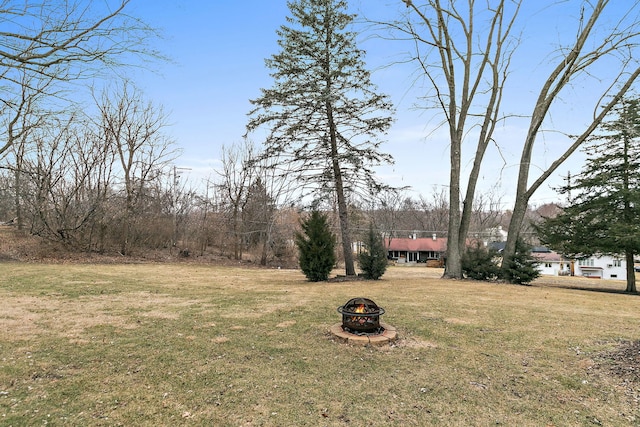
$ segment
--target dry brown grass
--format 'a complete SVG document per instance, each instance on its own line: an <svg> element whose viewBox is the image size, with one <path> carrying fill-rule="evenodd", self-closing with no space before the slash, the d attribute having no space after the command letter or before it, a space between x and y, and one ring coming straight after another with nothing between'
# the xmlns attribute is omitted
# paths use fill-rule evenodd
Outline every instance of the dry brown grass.
<svg viewBox="0 0 640 427"><path fill-rule="evenodd" d="M640 299L620 293L625 283L572 278L541 279L530 287L440 279L441 270L418 267L391 267L380 282L307 283L300 272L292 270L267 270L179 264L135 264L121 265L0 263L0 354L0 425L269 425L347 425L352 426L405 425L640 425L639 384L614 366L611 355L627 343L640 340ZM387 310L383 320L398 328L400 339L395 345L378 348L349 347L333 340L327 330L340 320L335 308L355 296L368 296Z"/></svg>

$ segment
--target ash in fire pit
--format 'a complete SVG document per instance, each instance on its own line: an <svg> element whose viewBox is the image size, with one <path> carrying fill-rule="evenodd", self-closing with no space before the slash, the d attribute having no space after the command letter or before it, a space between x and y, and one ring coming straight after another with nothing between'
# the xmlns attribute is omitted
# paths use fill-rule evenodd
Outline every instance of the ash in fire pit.
<svg viewBox="0 0 640 427"><path fill-rule="evenodd" d="M344 331L358 335L379 334L384 333L384 328L380 326L380 316L386 311L370 299L359 297L350 300L342 306L337 309L342 315L342 327Z"/></svg>

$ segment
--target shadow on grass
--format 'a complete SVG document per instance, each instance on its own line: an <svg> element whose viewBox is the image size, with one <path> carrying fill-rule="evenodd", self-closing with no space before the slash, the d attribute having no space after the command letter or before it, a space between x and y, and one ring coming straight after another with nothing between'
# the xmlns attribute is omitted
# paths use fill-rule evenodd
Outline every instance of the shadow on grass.
<svg viewBox="0 0 640 427"><path fill-rule="evenodd" d="M619 294L623 294L631 296L639 296L640 293L636 292L634 293L628 292L624 289L616 289L607 287L587 286L580 285L560 284L556 284L545 283L545 284L533 285L535 286L544 287L548 287L564 289L584 291L595 292L600 293Z"/></svg>

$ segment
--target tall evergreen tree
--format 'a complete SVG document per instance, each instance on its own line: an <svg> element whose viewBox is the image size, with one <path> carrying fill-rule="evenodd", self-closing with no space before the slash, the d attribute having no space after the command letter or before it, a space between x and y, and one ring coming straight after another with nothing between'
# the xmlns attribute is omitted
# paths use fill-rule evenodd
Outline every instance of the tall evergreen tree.
<svg viewBox="0 0 640 427"><path fill-rule="evenodd" d="M354 261L347 207L349 194L363 190L369 191L382 187L375 177L372 167L384 163L392 163L392 156L380 152L379 136L387 131L392 122L392 107L387 97L377 93L363 59L364 53L356 47L355 32L347 30L355 16L346 13L347 3L343 0L296 0L288 2L291 15L278 32L281 51L265 61L275 82L271 89L263 89L260 97L251 101L255 108L249 113L248 132L263 126L269 126L269 134L265 142L265 155L279 158L289 163L288 174L304 187L316 193L329 192L336 197L346 274L355 275Z"/></svg>
<svg viewBox="0 0 640 427"><path fill-rule="evenodd" d="M568 256L577 257L587 257L594 254L617 255L625 255L627 270L627 292L636 293L634 265L634 255L640 253L640 98L624 99L614 111L616 117L602 125L603 135L596 138L586 147L585 152L590 156L581 173L559 191L569 195L569 204L560 215L552 219L546 219L538 228L538 233L544 243Z"/></svg>
<svg viewBox="0 0 640 427"><path fill-rule="evenodd" d="M296 244L299 250L299 261L301 269L307 278L311 281L322 281L327 280L331 271L336 263L335 248L335 238L331 232L327 217L315 209L308 218L301 223L302 233L296 233Z"/></svg>
<svg viewBox="0 0 640 427"><path fill-rule="evenodd" d="M382 276L386 270L387 266L387 258L384 243L382 237L378 231L374 227L371 223L365 243L366 245L366 251L359 254L358 259L360 268L363 272L363 276L367 279L376 280Z"/></svg>

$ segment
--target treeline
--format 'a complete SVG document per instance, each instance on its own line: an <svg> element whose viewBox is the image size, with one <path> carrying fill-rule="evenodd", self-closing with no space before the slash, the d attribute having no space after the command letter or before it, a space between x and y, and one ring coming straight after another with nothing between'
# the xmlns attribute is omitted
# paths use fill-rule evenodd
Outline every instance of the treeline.
<svg viewBox="0 0 640 427"><path fill-rule="evenodd" d="M265 161L253 144L247 141L222 148L221 165L205 183L188 183L189 172L175 166L179 154L174 145L163 133L166 118L161 109L143 100L143 96L126 84L113 91L104 94L96 104L96 116L72 115L64 118L50 119L31 132L28 139L16 141L0 165L0 220L12 220L18 228L47 240L61 244L69 251L139 255L158 250L174 256L219 256L237 260L250 259L261 264L289 264L298 260L293 236L310 205L335 214L329 216L337 236L339 228L333 200L328 196L322 200L305 200L299 186L284 173ZM389 190L367 200L352 193L349 206L356 251L365 239L370 225L386 236L446 237L448 222L447 192L435 188L430 195L411 196L405 191ZM473 233L481 234L499 226L508 227L509 213L502 210L500 197L485 195L477 199L471 229ZM539 216L532 211L531 218Z"/></svg>
<svg viewBox="0 0 640 427"><path fill-rule="evenodd" d="M207 183L203 191L191 188L181 176L184 171L173 164L180 153L164 132L168 120L162 109L144 100L143 95L126 82L97 98L93 115L76 113L25 117L38 124L14 140L0 162L0 220L12 222L18 228L74 251L136 255L151 250L166 250L171 254L203 254L213 246L219 254L241 259L244 251L259 249L261 261L265 265L268 258L291 258L292 217L287 209L278 208L257 173L258 166L248 164L250 153L237 148L223 149L224 169L217 172L218 179Z"/></svg>

